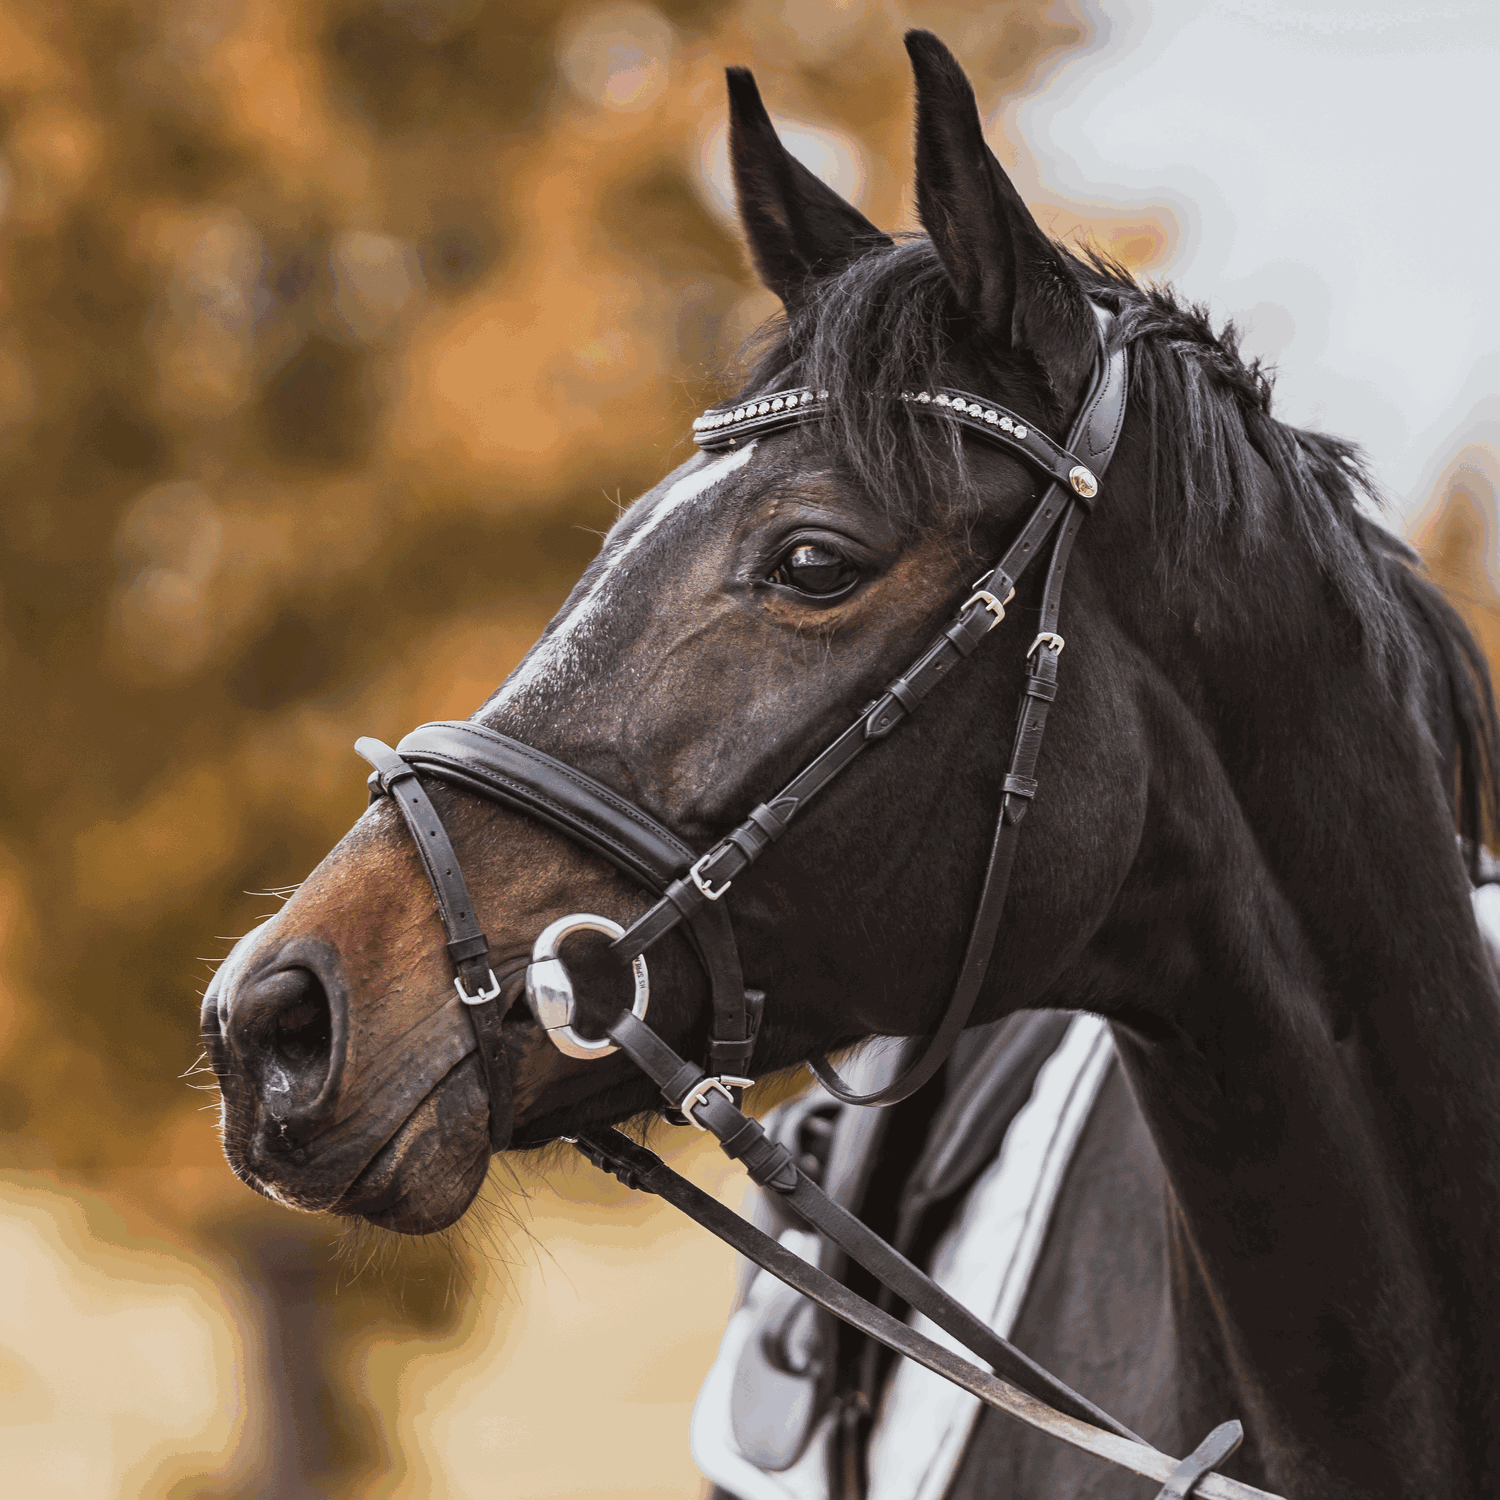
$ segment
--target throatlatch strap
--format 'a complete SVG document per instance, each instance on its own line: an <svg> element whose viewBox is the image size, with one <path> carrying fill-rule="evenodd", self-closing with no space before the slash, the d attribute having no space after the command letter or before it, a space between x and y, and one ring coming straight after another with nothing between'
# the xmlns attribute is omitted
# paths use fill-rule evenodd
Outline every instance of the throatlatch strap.
<svg viewBox="0 0 1500 1500"><path fill-rule="evenodd" d="M490 1144L493 1152L503 1151L509 1144L513 1123L510 1071L502 1037L503 1009L496 1003L505 988L490 966L488 941L474 917L472 900L453 846L415 771L396 752L379 740L366 737L356 741L356 751L376 769L371 781L372 801L389 794L403 817L428 876L449 941L447 947L457 972L456 984L470 1020L488 1091Z"/></svg>
<svg viewBox="0 0 1500 1500"><path fill-rule="evenodd" d="M771 1237L668 1168L654 1153L607 1128L581 1137L576 1146L593 1164L612 1173L629 1188L657 1194L748 1259L858 1331L968 1391L986 1404L1106 1461L1168 1485L1222 1433L1238 1434L1239 1423L1229 1423L1215 1430L1191 1458L1180 1463L1140 1441L1119 1435L1055 1408L1000 1375L992 1375L867 1301L815 1266L804 1261ZM1200 1469L1191 1492L1209 1500L1280 1500L1267 1491Z"/></svg>

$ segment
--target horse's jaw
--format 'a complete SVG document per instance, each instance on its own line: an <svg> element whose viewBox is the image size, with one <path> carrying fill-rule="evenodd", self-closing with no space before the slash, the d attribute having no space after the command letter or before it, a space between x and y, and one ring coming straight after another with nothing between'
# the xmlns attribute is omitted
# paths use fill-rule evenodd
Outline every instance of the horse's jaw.
<svg viewBox="0 0 1500 1500"><path fill-rule="evenodd" d="M477 1057L471 1053L435 1088L428 1093L367 1164L331 1210L340 1215L361 1217L377 1227L408 1235L423 1235L449 1228L467 1212L486 1178L490 1157L485 1088Z"/></svg>

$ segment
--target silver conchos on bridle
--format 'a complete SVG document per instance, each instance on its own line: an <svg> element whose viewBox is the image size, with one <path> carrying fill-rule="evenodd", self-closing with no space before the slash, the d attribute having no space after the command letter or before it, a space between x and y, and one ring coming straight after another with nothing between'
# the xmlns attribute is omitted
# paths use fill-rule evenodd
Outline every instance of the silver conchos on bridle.
<svg viewBox="0 0 1500 1500"><path fill-rule="evenodd" d="M565 938L577 932L592 931L616 940L624 935L624 928L604 916L576 913L556 919L537 936L526 975L525 994L530 1011L555 1047L564 1055L581 1060L592 1060L614 1054L619 1048L605 1036L592 1041L580 1035L573 1027L576 1000L570 977L560 957L559 948ZM635 988L631 1012L637 1019L645 1019L649 1000L649 977L644 955L637 955L630 963Z"/></svg>

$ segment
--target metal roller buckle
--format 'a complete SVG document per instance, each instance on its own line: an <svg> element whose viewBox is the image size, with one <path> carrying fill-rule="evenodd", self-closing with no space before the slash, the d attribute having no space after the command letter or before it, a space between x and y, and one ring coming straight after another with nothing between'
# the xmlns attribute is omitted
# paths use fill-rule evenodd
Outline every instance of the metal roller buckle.
<svg viewBox="0 0 1500 1500"><path fill-rule="evenodd" d="M486 1003L498 997L502 986L495 975L492 967L488 971L489 988L481 987L477 994L470 994L465 989L460 975L453 979L454 986L464 1004L474 1006Z"/></svg>
<svg viewBox="0 0 1500 1500"><path fill-rule="evenodd" d="M619 1049L607 1037L591 1040L581 1036L572 1028L576 1003L571 979L557 951L565 937L579 931L594 931L617 940L625 930L610 919L592 914L576 913L556 919L541 932L535 941L531 962L526 971L526 999L531 1012L558 1050L570 1058L592 1060L613 1054ZM637 955L631 963L635 989L631 1010L639 1020L646 1016L649 999L649 976L644 956Z"/></svg>
<svg viewBox="0 0 1500 1500"><path fill-rule="evenodd" d="M731 1086L745 1089L753 1086L754 1080L727 1075L716 1077L706 1077L700 1080L687 1094L678 1108L686 1120L700 1131L706 1131L707 1127L698 1122L693 1112L697 1105L703 1102L709 1092L716 1091L732 1104L734 1103Z"/></svg>
<svg viewBox="0 0 1500 1500"><path fill-rule="evenodd" d="M960 614L965 614L974 603L979 602L995 616L988 628L992 629L1005 618L1005 608L1015 596L1014 586L1002 602L992 592L980 588L961 606Z"/></svg>
<svg viewBox="0 0 1500 1500"><path fill-rule="evenodd" d="M710 882L702 875L702 867L721 851L716 847L693 864L688 873L691 880L707 901L717 901L732 887L732 880L725 880L717 890L712 889Z"/></svg>

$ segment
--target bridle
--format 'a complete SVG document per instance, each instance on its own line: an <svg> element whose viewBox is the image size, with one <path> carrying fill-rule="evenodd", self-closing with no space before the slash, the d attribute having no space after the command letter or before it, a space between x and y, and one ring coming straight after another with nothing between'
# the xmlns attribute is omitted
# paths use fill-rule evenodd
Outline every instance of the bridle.
<svg viewBox="0 0 1500 1500"><path fill-rule="evenodd" d="M861 753L893 732L1004 617L1017 582L1050 538L1051 551L985 878L957 981L938 1027L900 1078L866 1095L853 1093L823 1056L811 1063L822 1086L845 1104L886 1105L905 1098L933 1077L971 1017L994 948L1022 822L1037 788L1036 769L1065 639L1058 632L1064 574L1076 536L1094 503L1123 426L1128 386L1127 352L1107 347L1111 315L1099 307L1095 375L1064 444L1058 444L1013 412L960 390L938 389L902 393L909 410L957 424L1041 472L1043 492L1006 551L930 645L823 751L702 856L614 790L534 749L477 723L430 723L405 736L395 750L366 737L355 748L372 766L371 801L389 795L403 815L433 888L490 1096L490 1147L499 1152L510 1143L510 1080L501 1034L501 991L454 847L421 782L423 773L511 808L568 836L654 893L658 900L628 928L591 913L560 918L538 936L526 974L527 1005L554 1044L570 1058L595 1058L621 1051L659 1086L674 1121L709 1131L761 1188L775 1193L893 1292L979 1356L994 1374L938 1345L801 1259L668 1169L654 1154L609 1128L576 1140L577 1149L628 1185L659 1193L760 1266L864 1333L1028 1423L1163 1484L1158 1500L1197 1494L1216 1500L1266 1500L1266 1493L1211 1472L1242 1440L1239 1422L1223 1423L1180 1463L1157 1451L1000 1337L808 1179L789 1152L740 1109L765 997L745 989L738 950L723 898L737 878L779 839L807 804ZM709 977L712 1024L704 1068L681 1058L645 1021L650 997L645 952L680 925ZM634 971L635 995L596 1041L574 1030L574 991L558 951L565 936L584 929L611 937L610 952ZM799 387L708 411L692 424L696 443L712 453L824 417L828 393Z"/></svg>

